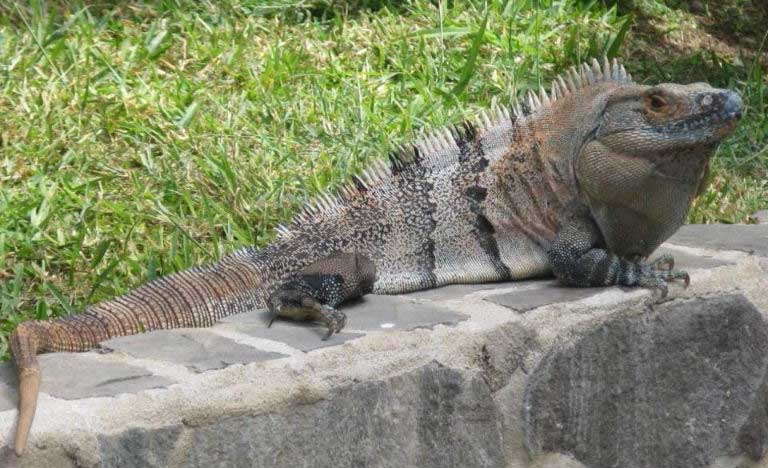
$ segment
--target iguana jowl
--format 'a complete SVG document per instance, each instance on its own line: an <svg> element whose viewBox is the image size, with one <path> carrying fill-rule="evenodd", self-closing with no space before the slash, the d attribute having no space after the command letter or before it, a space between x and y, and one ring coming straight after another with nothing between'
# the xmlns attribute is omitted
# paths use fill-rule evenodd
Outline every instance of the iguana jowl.
<svg viewBox="0 0 768 468"><path fill-rule="evenodd" d="M157 279L120 297L91 306L84 313L52 321L26 321L11 336L11 347L20 378L20 399L15 451L22 454L35 411L40 379L37 352L89 350L108 338L167 328L209 326L222 317L265 306L278 315L324 322L330 334L342 328L345 316L334 307L348 299L370 292L396 294L453 283L475 283L535 277L553 273L564 284L574 286L624 285L658 288L666 295L668 280L689 278L686 273L674 270L671 257L649 264L640 263L683 223L690 205L703 183L709 160L719 142L731 132L741 115L741 100L736 93L702 84L645 86L634 83L620 64L594 61L571 70L554 81L550 92L532 93L511 111L497 110L471 123L433 134L392 154L387 162L377 163L335 195L325 195L308 207L288 226L279 228L278 240L263 249L245 248L213 263Z"/></svg>

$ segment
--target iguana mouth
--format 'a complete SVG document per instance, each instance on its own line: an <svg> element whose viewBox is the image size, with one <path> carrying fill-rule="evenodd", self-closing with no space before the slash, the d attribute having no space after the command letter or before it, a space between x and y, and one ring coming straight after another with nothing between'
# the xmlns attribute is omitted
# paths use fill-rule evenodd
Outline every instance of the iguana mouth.
<svg viewBox="0 0 768 468"><path fill-rule="evenodd" d="M716 137L721 138L729 134L735 127L742 115L742 100L736 92L727 91L722 93L705 95L703 100L700 111L684 118L661 125L653 126L652 130L657 133L665 133L669 134L689 132L701 130L710 130Z"/></svg>
<svg viewBox="0 0 768 468"><path fill-rule="evenodd" d="M735 125L741 117L741 111L726 112L710 114L697 114L678 121L669 123L665 125L653 127L657 133L666 133L682 131L689 131L718 126L722 126L727 127Z"/></svg>

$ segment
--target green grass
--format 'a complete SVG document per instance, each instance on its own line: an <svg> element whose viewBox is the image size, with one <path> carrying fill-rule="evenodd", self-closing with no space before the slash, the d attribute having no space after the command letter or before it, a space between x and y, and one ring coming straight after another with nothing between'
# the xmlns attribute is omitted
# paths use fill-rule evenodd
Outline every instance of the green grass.
<svg viewBox="0 0 768 468"><path fill-rule="evenodd" d="M698 203L691 220L739 222L766 203L768 148L767 85L764 66L705 55L682 55L665 68L627 48L635 16L621 15L601 2L529 0L459 2L415 0L405 2L249 1L194 2L165 0L84 7L85 3L5 2L0 9L0 265L0 357L7 354L6 335L24 318L46 318L80 310L87 304L112 297L154 277L214 259L242 245L268 243L276 223L287 220L305 200L344 181L397 144L411 139L422 130L456 122L493 103L508 104L514 95L539 86L567 66L599 54L619 55L638 78L690 81L691 69L714 84L739 88L750 106L743 127L718 155L713 167L713 186Z"/></svg>

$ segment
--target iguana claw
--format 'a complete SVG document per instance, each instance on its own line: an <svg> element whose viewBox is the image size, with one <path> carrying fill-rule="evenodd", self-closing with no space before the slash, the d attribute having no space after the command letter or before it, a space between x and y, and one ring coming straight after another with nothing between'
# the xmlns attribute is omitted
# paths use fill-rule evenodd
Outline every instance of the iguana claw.
<svg viewBox="0 0 768 468"><path fill-rule="evenodd" d="M311 297L307 296L300 299L296 299L285 295L276 295L271 298L269 308L272 315L267 325L269 329L279 316L302 320L316 320L326 325L328 330L322 340L327 340L335 333L339 333L346 324L346 315L333 307L323 304Z"/></svg>
<svg viewBox="0 0 768 468"><path fill-rule="evenodd" d="M684 280L684 287L687 288L690 284L690 275L685 271L674 269L675 262L673 257L669 254L665 254L645 265L642 271L643 276L638 283L639 285L659 290L661 294L661 299L667 298L668 292L668 282L680 279Z"/></svg>
<svg viewBox="0 0 768 468"><path fill-rule="evenodd" d="M672 271L674 267L675 263L674 257L669 254L664 254L649 263L648 266L656 270L661 270Z"/></svg>
<svg viewBox="0 0 768 468"><path fill-rule="evenodd" d="M342 330L346 323L346 315L342 312L334 308L327 306L322 306L322 309L316 311L318 316L317 319L327 325L328 329L327 333L323 339L324 341L329 339L334 333L338 333Z"/></svg>

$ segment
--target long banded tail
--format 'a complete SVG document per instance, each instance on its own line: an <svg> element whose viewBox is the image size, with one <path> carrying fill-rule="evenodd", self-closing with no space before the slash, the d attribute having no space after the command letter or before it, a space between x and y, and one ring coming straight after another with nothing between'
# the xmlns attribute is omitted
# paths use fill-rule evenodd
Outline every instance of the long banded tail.
<svg viewBox="0 0 768 468"><path fill-rule="evenodd" d="M92 306L82 313L51 321L27 321L18 326L11 336L10 345L19 376L19 412L14 447L15 453L20 456L24 452L37 404L41 375L36 355L43 352L62 351L78 352L90 350L107 339L161 329L210 326L222 317L265 306L266 280L259 274L260 264L258 253L250 249L244 249L224 258L218 262L177 273L152 281L122 296Z"/></svg>

